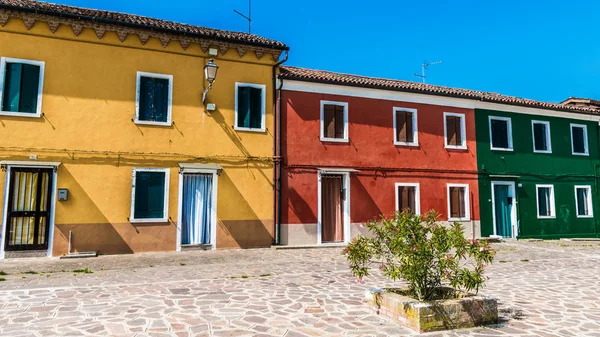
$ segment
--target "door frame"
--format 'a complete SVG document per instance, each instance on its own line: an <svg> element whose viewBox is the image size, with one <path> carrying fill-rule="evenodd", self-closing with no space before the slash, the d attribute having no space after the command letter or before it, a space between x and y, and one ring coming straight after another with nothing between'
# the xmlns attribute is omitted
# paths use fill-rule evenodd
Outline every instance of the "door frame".
<svg viewBox="0 0 600 337"><path fill-rule="evenodd" d="M495 210L495 193L494 189L496 185L501 185L508 186L512 191L513 196L512 201L511 217L512 227L512 238L516 238L519 230L518 225L517 216L516 183L513 181L491 181L491 190L492 210L493 226L493 230L494 236L497 236L497 230Z"/></svg>
<svg viewBox="0 0 600 337"><path fill-rule="evenodd" d="M2 219L2 229L0 233L0 260L5 259L5 252L7 224L7 220L8 202L11 185L11 172L13 168L31 168L52 169L53 173L52 179L51 196L49 196L51 199L50 212L48 222L49 228L47 241L48 239L47 257L52 257L56 203L58 166L62 163L58 162L24 162L12 161L10 162L0 162L0 163L6 170L5 174L4 197Z"/></svg>
<svg viewBox="0 0 600 337"><path fill-rule="evenodd" d="M186 168L181 167L179 171L179 175L178 206L178 211L176 241L176 251L181 251L182 247L181 241L182 227L182 213L183 191L183 174L192 174L196 173L203 174L211 174L213 181L212 199L211 226L210 225L211 234L210 243L212 251L216 249L216 241L217 215L218 177L220 170L218 169L208 169Z"/></svg>
<svg viewBox="0 0 600 337"><path fill-rule="evenodd" d="M343 185L346 190L346 197L343 204L343 221L344 239L343 244L349 243L351 238L350 213L350 201L351 197L350 186L350 170L324 170L320 169L317 174L318 178L318 211L317 234L317 244L321 245L323 244L327 245L329 244L336 245L341 243L322 243L322 186L321 179L322 175L341 175L343 178Z"/></svg>

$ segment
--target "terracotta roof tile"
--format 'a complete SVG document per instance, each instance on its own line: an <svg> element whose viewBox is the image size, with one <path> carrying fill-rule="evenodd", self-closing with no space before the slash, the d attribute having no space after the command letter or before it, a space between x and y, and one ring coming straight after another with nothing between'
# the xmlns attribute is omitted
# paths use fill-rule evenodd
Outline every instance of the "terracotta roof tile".
<svg viewBox="0 0 600 337"><path fill-rule="evenodd" d="M496 93L440 86L407 81L390 79L369 77L340 73L287 66L282 66L279 77L283 79L322 83L389 90L435 95L477 100L487 102L544 109L576 112L600 114L600 110L586 107L579 107L539 101L523 98L503 95Z"/></svg>
<svg viewBox="0 0 600 337"><path fill-rule="evenodd" d="M0 0L0 8L4 8L16 10L20 10L58 16L69 16L98 21L111 21L112 23L143 28L161 30L175 34L188 34L205 38L253 45L282 50L290 49L284 43L251 34L202 27L142 16L109 11L84 8L36 1L34 0Z"/></svg>

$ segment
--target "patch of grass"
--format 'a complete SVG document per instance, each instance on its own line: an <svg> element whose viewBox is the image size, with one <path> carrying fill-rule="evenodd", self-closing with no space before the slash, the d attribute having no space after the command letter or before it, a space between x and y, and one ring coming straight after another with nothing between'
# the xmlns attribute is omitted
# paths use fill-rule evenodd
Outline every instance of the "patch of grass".
<svg viewBox="0 0 600 337"><path fill-rule="evenodd" d="M0 278L0 282L3 282L7 280L4 278Z"/></svg>
<svg viewBox="0 0 600 337"><path fill-rule="evenodd" d="M232 276L228 277L231 279L235 279L239 278L246 279L251 277L253 276L245 275L242 275L238 276Z"/></svg>
<svg viewBox="0 0 600 337"><path fill-rule="evenodd" d="M73 270L73 273L81 273L90 274L94 272L87 268L83 269L77 269Z"/></svg>
<svg viewBox="0 0 600 337"><path fill-rule="evenodd" d="M5 276L9 274L5 272L0 270L0 276Z"/></svg>
<svg viewBox="0 0 600 337"><path fill-rule="evenodd" d="M500 260L499 263L508 263L509 261L504 260Z"/></svg>
<svg viewBox="0 0 600 337"><path fill-rule="evenodd" d="M180 266L185 266L187 264L183 263L180 263Z"/></svg>
<svg viewBox="0 0 600 337"><path fill-rule="evenodd" d="M529 260L527 259L522 259L521 262L529 262Z"/></svg>
<svg viewBox="0 0 600 337"><path fill-rule="evenodd" d="M26 276L22 276L22 279L26 279L27 277Z"/></svg>
<svg viewBox="0 0 600 337"><path fill-rule="evenodd" d="M250 277L251 276L246 275L242 275L241 277L242 279L246 279Z"/></svg>
<svg viewBox="0 0 600 337"><path fill-rule="evenodd" d="M39 273L35 271L34 271L25 271L27 272L22 272L22 274L28 274L35 275Z"/></svg>
<svg viewBox="0 0 600 337"><path fill-rule="evenodd" d="M271 274L261 274L260 277L267 277L271 276Z"/></svg>

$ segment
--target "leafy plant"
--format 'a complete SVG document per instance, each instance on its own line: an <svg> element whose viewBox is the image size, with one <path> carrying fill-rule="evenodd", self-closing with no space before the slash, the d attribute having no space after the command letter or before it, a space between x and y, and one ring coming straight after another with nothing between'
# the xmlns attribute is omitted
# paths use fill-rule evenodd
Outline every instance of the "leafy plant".
<svg viewBox="0 0 600 337"><path fill-rule="evenodd" d="M455 222L448 227L437 223L439 213L431 211L422 216L416 216L408 211L396 213L392 219L381 218L380 221L372 221L366 225L372 237L358 236L348 245L345 251L352 272L361 283L364 277L369 275L371 263L377 263L384 276L394 281L402 279L408 283L410 295L421 301L434 299L443 285L447 284L456 289L478 292L485 284L484 272L486 265L493 261L495 253L486 241L470 240L464 237L462 225Z"/></svg>
<svg viewBox="0 0 600 337"><path fill-rule="evenodd" d="M79 273L90 274L94 272L87 268L83 269L77 269L73 270L73 273Z"/></svg>

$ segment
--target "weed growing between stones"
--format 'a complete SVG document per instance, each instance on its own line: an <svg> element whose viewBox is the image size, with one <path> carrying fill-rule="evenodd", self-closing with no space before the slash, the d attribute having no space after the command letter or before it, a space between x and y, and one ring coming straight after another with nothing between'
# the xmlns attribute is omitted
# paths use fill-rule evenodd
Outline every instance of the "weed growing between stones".
<svg viewBox="0 0 600 337"><path fill-rule="evenodd" d="M79 273L90 274L94 272L87 268L83 269L77 269L73 270L73 273Z"/></svg>

